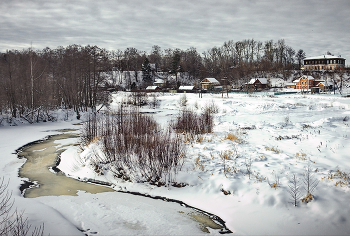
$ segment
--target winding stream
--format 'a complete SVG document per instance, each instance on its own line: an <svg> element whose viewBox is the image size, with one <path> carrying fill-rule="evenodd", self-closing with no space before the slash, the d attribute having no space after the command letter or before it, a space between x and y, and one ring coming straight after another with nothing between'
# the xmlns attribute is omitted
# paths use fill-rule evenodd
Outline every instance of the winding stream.
<svg viewBox="0 0 350 236"><path fill-rule="evenodd" d="M34 198L42 196L55 196L66 195L77 196L78 191L85 191L92 194L106 192L115 192L111 188L100 185L79 181L65 176L65 174L59 171L54 171L58 161L59 161L59 155L66 150L66 147L73 145L77 145L78 134L74 133L75 130L61 130L61 134L50 136L45 139L28 144L17 150L18 156L20 158L26 158L27 160L19 171L20 178L29 179L20 187L24 197L29 198ZM198 209L193 209L193 211L188 214L192 219L200 223L200 229L204 232L210 233L206 227L214 229L223 229L225 226L220 225L212 220L213 216L201 211Z"/></svg>
<svg viewBox="0 0 350 236"><path fill-rule="evenodd" d="M70 143L76 143L78 135L73 133L74 130L63 130L61 134L51 136L44 140L32 143L21 148L18 154L21 157L25 157L27 160L19 171L19 175L20 177L29 179L31 183L36 183L29 188L25 189L24 193L24 197L29 198L33 198L43 196L52 196L69 195L76 196L79 190L91 193L112 192L115 190L107 187L89 183L83 182L67 177L61 172L56 173L52 170L56 165L59 155L65 150L65 146L63 146L57 141L62 140L69 141L67 145L73 145Z"/></svg>

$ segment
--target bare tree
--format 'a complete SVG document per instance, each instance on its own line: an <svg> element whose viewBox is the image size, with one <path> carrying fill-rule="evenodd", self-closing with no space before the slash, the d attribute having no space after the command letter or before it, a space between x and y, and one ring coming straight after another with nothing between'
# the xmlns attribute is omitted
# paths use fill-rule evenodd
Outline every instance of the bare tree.
<svg viewBox="0 0 350 236"><path fill-rule="evenodd" d="M44 226L36 227L30 232L31 226L28 222L28 219L24 217L24 212L18 212L17 209L13 211L14 200L12 200L12 196L7 189L8 185L8 181L6 184L4 178L1 178L0 185L0 235L5 236L25 236L29 235L29 232L33 236L43 236Z"/></svg>
<svg viewBox="0 0 350 236"><path fill-rule="evenodd" d="M304 182L304 187L307 193L307 195L312 195L313 192L318 185L319 182L318 179L315 178L313 173L312 172L311 165L309 161L306 169L304 173L303 184Z"/></svg>
<svg viewBox="0 0 350 236"><path fill-rule="evenodd" d="M292 202L294 205L296 207L301 196L300 186L299 181L296 175L297 174L293 174L293 175L289 182L291 182L288 185L288 193L289 193L292 200Z"/></svg>

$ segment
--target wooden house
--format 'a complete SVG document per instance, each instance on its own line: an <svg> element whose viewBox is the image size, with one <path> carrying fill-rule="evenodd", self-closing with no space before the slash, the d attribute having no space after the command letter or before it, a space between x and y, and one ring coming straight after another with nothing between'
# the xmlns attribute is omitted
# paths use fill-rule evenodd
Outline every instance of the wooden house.
<svg viewBox="0 0 350 236"><path fill-rule="evenodd" d="M311 87L314 87L314 81L315 81L314 77L310 76L307 76L305 75L294 81L293 82L295 85L295 89L299 89L308 91L309 89L310 91Z"/></svg>
<svg viewBox="0 0 350 236"><path fill-rule="evenodd" d="M251 79L247 84L246 82L247 89L256 91L260 91L266 89L267 89L268 85L268 82L266 78L255 78Z"/></svg>
<svg viewBox="0 0 350 236"><path fill-rule="evenodd" d="M205 78L205 79L201 81L201 85L202 89L209 90L207 89L211 90L209 89L214 89L214 87L219 86L220 86L220 82L214 78Z"/></svg>
<svg viewBox="0 0 350 236"><path fill-rule="evenodd" d="M317 86L315 87L319 87L319 91L321 92L325 92L329 91L333 89L333 83L329 81L321 81L315 85Z"/></svg>

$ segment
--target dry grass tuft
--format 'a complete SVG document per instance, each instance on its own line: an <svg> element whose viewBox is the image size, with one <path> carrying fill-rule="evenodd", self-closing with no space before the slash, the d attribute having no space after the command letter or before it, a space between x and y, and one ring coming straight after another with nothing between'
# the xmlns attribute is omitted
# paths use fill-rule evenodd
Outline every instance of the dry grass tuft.
<svg viewBox="0 0 350 236"><path fill-rule="evenodd" d="M232 174L237 174L238 173L238 169L234 166L229 167L225 168L224 173L225 171L225 177L227 173Z"/></svg>
<svg viewBox="0 0 350 236"><path fill-rule="evenodd" d="M198 143L202 143L204 141L204 137L202 136L198 136L196 139L197 144Z"/></svg>
<svg viewBox="0 0 350 236"><path fill-rule="evenodd" d="M337 179L341 179L336 182L335 186L343 187L346 186L350 187L350 178L349 174L345 172L338 169L334 174L332 173L329 174L327 178L330 180Z"/></svg>
<svg viewBox="0 0 350 236"><path fill-rule="evenodd" d="M314 199L312 194L310 193L308 193L307 196L302 199L302 202L308 203L312 201Z"/></svg>
<svg viewBox="0 0 350 236"><path fill-rule="evenodd" d="M296 153L295 157L296 155L296 159L297 158L301 160L306 160L307 159L307 155L304 153L302 152L298 153L300 152Z"/></svg>
<svg viewBox="0 0 350 236"><path fill-rule="evenodd" d="M200 162L200 157L199 155L197 159L196 157L195 163L196 161L196 166L198 166L201 171L205 171L204 165Z"/></svg>
<svg viewBox="0 0 350 236"><path fill-rule="evenodd" d="M265 150L274 152L276 154L282 153L282 151L277 148L273 147L267 147L266 145Z"/></svg>
<svg viewBox="0 0 350 236"><path fill-rule="evenodd" d="M232 160L232 156L235 154L230 150L224 150L226 151L221 151L220 154L219 154L222 159L227 160Z"/></svg>
<svg viewBox="0 0 350 236"><path fill-rule="evenodd" d="M230 133L229 133L225 139L225 140L229 140L233 141L237 143L242 143L243 141L243 139L234 134Z"/></svg>

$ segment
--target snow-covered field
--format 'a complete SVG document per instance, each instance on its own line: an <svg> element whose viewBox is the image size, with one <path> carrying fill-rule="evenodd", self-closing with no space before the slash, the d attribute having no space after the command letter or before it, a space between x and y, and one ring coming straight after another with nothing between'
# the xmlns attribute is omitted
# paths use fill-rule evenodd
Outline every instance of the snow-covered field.
<svg viewBox="0 0 350 236"><path fill-rule="evenodd" d="M192 206L217 215L225 221L227 226L234 234L253 235L291 234L296 235L350 235L350 190L349 136L350 99L334 95L290 95L270 96L266 94L229 94L229 98L222 98L220 94L203 94L203 98L198 98L198 94L187 94L187 107L199 111L207 105L213 103L219 108L215 118L214 131L188 143L187 156L181 171L177 174L176 181L188 184L181 188L169 186L158 187L148 184L126 182L112 177L110 173L96 174L89 164L93 146L87 147L82 154L77 147L71 147L62 154L59 168L74 178L91 178L111 182L116 190L137 192L180 200ZM149 201L141 197L125 204L111 193L92 194L80 192L78 196L41 197L33 199L25 199L21 197L18 189L21 181L17 176L17 170L25 161L17 159L12 153L23 144L43 137L54 132L41 132L61 128L71 128L73 122L65 122L13 127L0 127L1 171L9 179L18 207L25 209L32 223L45 222L45 231L55 235L59 228L59 234L80 233L76 228L90 229L100 235L121 233L128 234L199 234L204 232L187 229L181 218L158 211L137 202ZM153 113L157 121L165 127L170 120L176 116L181 108L179 100L183 94L159 94L160 106L154 109L147 107L141 108L141 111ZM303 183L305 171L309 164L314 180L320 181L313 192L314 198L309 204L299 200L307 195ZM294 173L297 178L302 191L296 208L289 192L290 180ZM171 215L175 217L181 227L165 230L175 220L167 220ZM125 93L116 93L111 108L115 107ZM175 212L181 211L174 206L168 206ZM166 209L167 205L159 205L159 209ZM160 226L149 226L152 221ZM225 166L223 157L226 153Z"/></svg>

